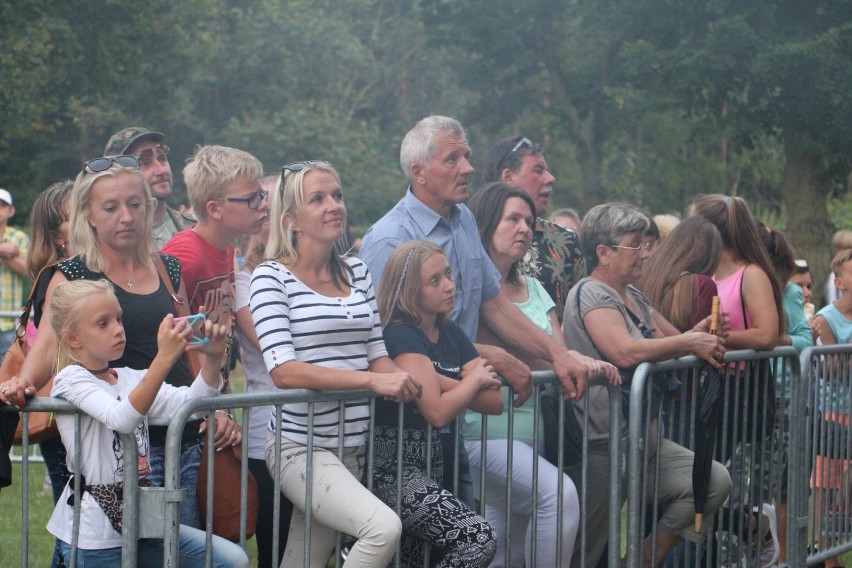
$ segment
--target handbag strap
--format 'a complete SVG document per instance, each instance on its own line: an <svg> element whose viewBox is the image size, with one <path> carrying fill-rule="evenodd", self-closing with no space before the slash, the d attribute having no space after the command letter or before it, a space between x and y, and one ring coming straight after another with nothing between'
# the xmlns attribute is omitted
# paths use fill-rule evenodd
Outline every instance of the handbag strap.
<svg viewBox="0 0 852 568"><path fill-rule="evenodd" d="M178 296L174 288L171 278L159 253L153 253L152 258L159 277L166 287L167 291L171 297L178 317L186 317L189 313L186 300Z"/></svg>
<svg viewBox="0 0 852 568"><path fill-rule="evenodd" d="M43 267L32 282L32 285L29 296L21 314L18 318L19 322L16 328L16 338L23 338L26 331L26 329L39 287L38 284L45 273L47 271L52 274L55 269L55 263Z"/></svg>
<svg viewBox="0 0 852 568"><path fill-rule="evenodd" d="M189 311L186 300L180 297L175 290L171 279L163 261L159 253L152 253L152 259L157 270L158 275L172 299L175 311L179 317L185 317L189 315ZM186 350L185 355L190 369L193 374L194 379L200 371L201 365L196 352Z"/></svg>

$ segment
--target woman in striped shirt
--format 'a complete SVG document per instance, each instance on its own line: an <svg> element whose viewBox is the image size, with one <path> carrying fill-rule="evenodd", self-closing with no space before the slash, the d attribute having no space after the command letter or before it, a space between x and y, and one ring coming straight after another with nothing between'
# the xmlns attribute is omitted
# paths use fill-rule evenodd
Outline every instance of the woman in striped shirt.
<svg viewBox="0 0 852 568"><path fill-rule="evenodd" d="M384 343L371 279L364 264L359 259L337 255L334 244L344 235L346 212L339 176L328 162L311 161L285 165L270 202L270 234L266 250L267 261L254 270L250 290L250 307L266 367L278 388L307 388L321 390L369 390L390 400L407 403L420 395L421 387L412 375L399 369L388 356ZM342 433L340 429L340 404L336 401L315 403L313 418L312 520L310 546L310 567L325 567L335 541L335 530L357 537L344 566L386 566L394 555L401 532L401 522L394 512L360 484L365 462L365 437L370 420L369 398L345 401ZM301 566L305 551L306 453L308 422L308 403L283 404L280 425L272 416L265 457L272 476L276 475L274 428L281 428L280 490L295 504L283 566ZM344 456L338 459L339 436L343 436Z"/></svg>

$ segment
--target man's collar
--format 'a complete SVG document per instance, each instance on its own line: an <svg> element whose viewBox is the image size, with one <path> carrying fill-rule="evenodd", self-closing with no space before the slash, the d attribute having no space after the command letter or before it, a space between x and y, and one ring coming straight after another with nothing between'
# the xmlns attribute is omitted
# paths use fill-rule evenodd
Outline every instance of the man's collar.
<svg viewBox="0 0 852 568"><path fill-rule="evenodd" d="M434 229L442 220L446 222L446 219L430 208L426 204L413 194L411 185L409 185L404 198L405 205L412 219L418 226L423 233L427 235L431 233ZM460 209L458 205L454 205L451 210L451 219L457 219L460 213Z"/></svg>

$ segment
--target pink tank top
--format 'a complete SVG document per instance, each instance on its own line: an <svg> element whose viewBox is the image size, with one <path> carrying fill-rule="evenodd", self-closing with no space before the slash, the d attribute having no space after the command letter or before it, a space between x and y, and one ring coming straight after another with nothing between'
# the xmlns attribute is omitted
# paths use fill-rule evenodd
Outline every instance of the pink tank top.
<svg viewBox="0 0 852 568"><path fill-rule="evenodd" d="M744 272L748 265L741 268L729 276L720 280L714 277L717 287L720 299L721 309L728 312L730 329L732 331L740 331L748 329L752 326L752 318L743 305L742 290L742 283Z"/></svg>

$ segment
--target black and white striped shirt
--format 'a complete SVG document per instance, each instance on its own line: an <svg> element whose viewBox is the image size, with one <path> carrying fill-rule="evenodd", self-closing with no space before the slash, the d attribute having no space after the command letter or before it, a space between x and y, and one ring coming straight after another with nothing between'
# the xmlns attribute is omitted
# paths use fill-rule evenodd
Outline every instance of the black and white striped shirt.
<svg viewBox="0 0 852 568"><path fill-rule="evenodd" d="M321 295L305 285L283 265L275 261L266 261L253 271L250 288L250 307L265 363L269 372L279 365L292 360L343 370L367 371L370 361L387 355L371 279L365 265L358 258L349 258L345 260L352 270L351 292L348 297L332 297ZM317 402L314 408L314 446L333 448L338 446L339 402ZM345 407L344 446L365 445L365 434L369 425L369 400L347 400ZM308 403L284 404L281 425L283 435L296 442L307 444ZM270 430L275 428L274 415L270 422Z"/></svg>

